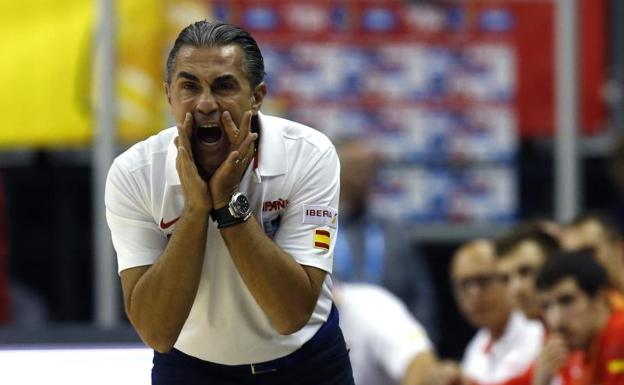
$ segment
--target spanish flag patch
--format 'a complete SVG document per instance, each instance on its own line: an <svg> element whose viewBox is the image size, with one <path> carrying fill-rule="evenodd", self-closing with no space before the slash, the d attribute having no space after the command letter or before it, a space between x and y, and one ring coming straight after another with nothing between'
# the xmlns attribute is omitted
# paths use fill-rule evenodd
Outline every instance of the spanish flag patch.
<svg viewBox="0 0 624 385"><path fill-rule="evenodd" d="M607 363L607 371L611 374L623 374L624 372L624 359L615 359Z"/></svg>
<svg viewBox="0 0 624 385"><path fill-rule="evenodd" d="M320 229L316 229L314 235L314 248L318 248L326 250L329 250L330 246L330 232L327 230Z"/></svg>

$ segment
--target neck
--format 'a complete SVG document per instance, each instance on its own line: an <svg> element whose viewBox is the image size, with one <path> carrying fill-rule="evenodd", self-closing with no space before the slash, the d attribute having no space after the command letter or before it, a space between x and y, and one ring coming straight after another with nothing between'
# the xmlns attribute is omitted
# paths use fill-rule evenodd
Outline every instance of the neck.
<svg viewBox="0 0 624 385"><path fill-rule="evenodd" d="M501 319L497 324L492 327L489 328L490 333L492 341L496 341L500 338L501 338L505 331L507 327L507 325L511 317L512 312L509 312L506 316Z"/></svg>
<svg viewBox="0 0 624 385"><path fill-rule="evenodd" d="M596 337L598 337L608 322L611 315L611 309L607 303L601 303L595 311L594 316L595 323L594 324L594 331L592 340L590 343L590 347Z"/></svg>

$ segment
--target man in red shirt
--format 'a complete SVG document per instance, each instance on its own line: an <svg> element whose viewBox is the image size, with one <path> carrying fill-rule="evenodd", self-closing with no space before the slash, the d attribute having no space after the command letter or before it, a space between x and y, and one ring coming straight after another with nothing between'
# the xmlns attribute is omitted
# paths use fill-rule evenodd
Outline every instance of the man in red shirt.
<svg viewBox="0 0 624 385"><path fill-rule="evenodd" d="M550 333L549 337L539 357L535 367L533 385L546 385L555 383L581 385L624 385L624 312L611 309L608 299L609 282L604 268L599 264L591 251L586 251L560 253L548 260L538 274L536 284L543 310L543 317Z"/></svg>
<svg viewBox="0 0 624 385"><path fill-rule="evenodd" d="M620 310L624 310L624 243L622 237L612 219L603 214L586 214L579 217L563 228L560 237L563 249L574 251L580 250L586 248L593 248L598 262L604 267L611 287L609 294L609 299L612 307Z"/></svg>

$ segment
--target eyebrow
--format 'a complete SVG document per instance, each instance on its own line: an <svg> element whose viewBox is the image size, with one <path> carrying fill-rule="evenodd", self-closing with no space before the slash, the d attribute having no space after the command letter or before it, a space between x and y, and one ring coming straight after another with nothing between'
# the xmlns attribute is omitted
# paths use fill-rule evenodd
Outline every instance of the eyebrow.
<svg viewBox="0 0 624 385"><path fill-rule="evenodd" d="M238 83L238 80L233 75L229 74L225 74L216 78L213 80L213 84L219 82L227 82L231 81L237 83Z"/></svg>
<svg viewBox="0 0 624 385"><path fill-rule="evenodd" d="M178 78L183 78L194 81L199 82L199 78L192 74L185 71L180 71L177 75Z"/></svg>
<svg viewBox="0 0 624 385"><path fill-rule="evenodd" d="M212 83L221 82L233 81L238 83L237 79L232 75L230 74L225 74L214 79ZM192 74L185 71L180 71L177 75L178 78L184 78L192 81L199 82L199 78L196 76Z"/></svg>

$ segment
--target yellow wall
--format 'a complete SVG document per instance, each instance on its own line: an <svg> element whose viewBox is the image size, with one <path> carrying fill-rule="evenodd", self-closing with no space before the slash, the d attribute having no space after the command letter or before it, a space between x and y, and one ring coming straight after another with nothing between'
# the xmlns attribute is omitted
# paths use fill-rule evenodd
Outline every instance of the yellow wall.
<svg viewBox="0 0 624 385"><path fill-rule="evenodd" d="M92 109L98 105L93 78L93 48L97 19L94 0L29 0L15 1L3 0L0 4L0 106L0 150L22 147L68 147L90 145L93 135ZM116 77L118 140L125 144L136 142L164 128L166 124L167 108L163 85L166 55L180 29L193 21L207 17L207 3L199 0L118 0L116 4L117 64Z"/></svg>
<svg viewBox="0 0 624 385"><path fill-rule="evenodd" d="M91 29L93 17L93 2L74 0L25 0L21 1L1 1L0 8L0 51L2 57L0 64L0 148L7 148L29 145L72 145L88 143L91 137L91 123L89 102Z"/></svg>

